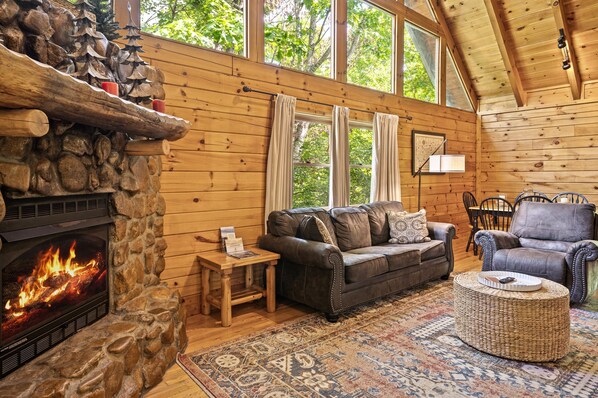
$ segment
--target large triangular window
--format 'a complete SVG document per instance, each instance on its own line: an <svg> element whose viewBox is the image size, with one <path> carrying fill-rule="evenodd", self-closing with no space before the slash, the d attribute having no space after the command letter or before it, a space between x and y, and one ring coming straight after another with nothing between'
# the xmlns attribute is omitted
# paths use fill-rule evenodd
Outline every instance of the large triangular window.
<svg viewBox="0 0 598 398"><path fill-rule="evenodd" d="M404 0L405 6L427 17L436 22L437 22L436 18L428 1L429 0Z"/></svg>
<svg viewBox="0 0 598 398"><path fill-rule="evenodd" d="M447 48L446 53L446 106L453 107L469 111L473 111L472 106L467 94L464 84L458 73L453 57L449 50Z"/></svg>

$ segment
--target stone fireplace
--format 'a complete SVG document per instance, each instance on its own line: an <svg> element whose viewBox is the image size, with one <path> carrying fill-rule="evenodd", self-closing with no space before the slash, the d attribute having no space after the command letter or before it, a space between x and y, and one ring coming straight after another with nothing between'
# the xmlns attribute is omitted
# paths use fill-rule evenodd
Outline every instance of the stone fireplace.
<svg viewBox="0 0 598 398"><path fill-rule="evenodd" d="M0 224L0 260L2 308L1 364L0 396L22 397L29 396L138 396L145 389L157 384L187 342L184 323L186 315L178 291L169 289L159 281L164 267L165 242L162 237L165 202L159 193L161 164L159 156L132 156L126 152L127 134L52 120L49 133L40 138L0 137L0 174L4 164L24 166L31 172L22 174L23 182L13 176L9 186L0 186L0 215L5 214ZM64 267L41 280L41 268L56 266L47 262L69 263L80 271L75 280ZM36 297L37 303L19 302L21 297ZM21 323L15 315L30 316L29 322ZM85 297L78 301L74 291Z"/></svg>

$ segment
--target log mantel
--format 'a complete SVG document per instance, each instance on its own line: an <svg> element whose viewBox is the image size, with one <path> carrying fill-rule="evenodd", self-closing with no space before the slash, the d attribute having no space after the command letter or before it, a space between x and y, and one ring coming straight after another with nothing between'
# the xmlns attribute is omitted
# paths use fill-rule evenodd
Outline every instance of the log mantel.
<svg viewBox="0 0 598 398"><path fill-rule="evenodd" d="M9 108L28 108L42 110L51 118L64 120L109 130L121 131L134 135L157 139L177 140L183 137L191 126L189 122L180 118L156 112L109 94L82 81L78 80L47 65L38 62L25 55L14 52L0 44L0 107Z"/></svg>

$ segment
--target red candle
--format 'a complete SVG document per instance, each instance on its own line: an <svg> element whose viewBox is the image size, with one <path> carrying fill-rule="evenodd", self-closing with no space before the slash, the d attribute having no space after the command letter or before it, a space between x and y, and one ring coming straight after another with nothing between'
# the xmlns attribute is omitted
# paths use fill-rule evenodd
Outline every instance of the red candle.
<svg viewBox="0 0 598 398"><path fill-rule="evenodd" d="M113 82L102 82L101 85L102 85L102 89L109 93L114 95L117 96L119 95L119 88L117 83Z"/></svg>
<svg viewBox="0 0 598 398"><path fill-rule="evenodd" d="M158 112L165 113L165 100L155 99L152 102L152 106L153 110Z"/></svg>

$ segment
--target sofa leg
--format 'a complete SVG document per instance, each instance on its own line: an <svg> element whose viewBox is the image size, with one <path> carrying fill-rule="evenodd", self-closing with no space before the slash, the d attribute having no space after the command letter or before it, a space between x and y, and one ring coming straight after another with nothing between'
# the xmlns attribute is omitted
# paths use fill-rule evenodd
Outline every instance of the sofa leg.
<svg viewBox="0 0 598 398"><path fill-rule="evenodd" d="M337 314L332 314L326 313L325 315L328 322L332 323L336 323L338 321L339 317L339 315Z"/></svg>

